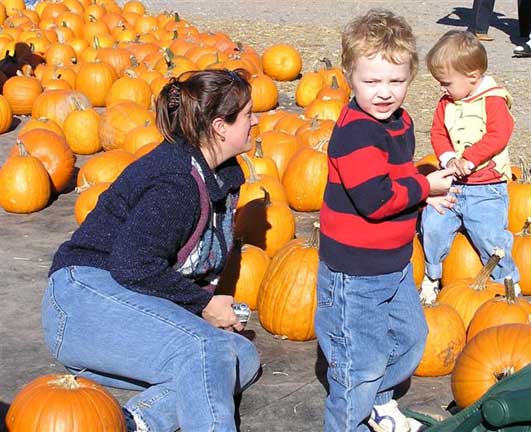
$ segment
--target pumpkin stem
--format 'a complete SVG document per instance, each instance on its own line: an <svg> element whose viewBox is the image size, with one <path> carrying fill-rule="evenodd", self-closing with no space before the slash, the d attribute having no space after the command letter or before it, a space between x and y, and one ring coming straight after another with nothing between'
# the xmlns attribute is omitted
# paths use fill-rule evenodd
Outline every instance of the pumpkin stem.
<svg viewBox="0 0 531 432"><path fill-rule="evenodd" d="M497 381L500 381L505 378L509 376L514 374L514 367L511 366L502 370L501 372L495 373L494 374L495 377Z"/></svg>
<svg viewBox="0 0 531 432"><path fill-rule="evenodd" d="M487 281L489 278L493 270L502 258L504 257L505 253L502 249L496 248L485 265L482 269L478 274L471 285L471 289L472 288L477 291L481 291L485 289Z"/></svg>
<svg viewBox="0 0 531 432"><path fill-rule="evenodd" d="M77 381L77 375L68 375L64 374L66 375L61 375L59 376L55 379L50 381L49 384L52 385L66 389L71 390L73 390L81 387Z"/></svg>
<svg viewBox="0 0 531 432"><path fill-rule="evenodd" d="M530 174L531 170L530 170L526 161L521 155L519 159L520 166L522 174L521 182L523 183L527 183L531 182L531 176Z"/></svg>
<svg viewBox="0 0 531 432"><path fill-rule="evenodd" d="M514 235L521 236L527 236L531 235L531 216L527 218L521 231Z"/></svg>
<svg viewBox="0 0 531 432"><path fill-rule="evenodd" d="M328 70L332 69L332 64L330 60L327 58L325 57L319 60L319 61L324 63L325 65L326 70Z"/></svg>
<svg viewBox="0 0 531 432"><path fill-rule="evenodd" d="M320 152L324 152L323 147L327 144L328 140L323 138L324 139L320 139L312 148L316 151Z"/></svg>
<svg viewBox="0 0 531 432"><path fill-rule="evenodd" d="M507 277L504 279L505 293L505 297L508 304L512 304L516 303L516 298L514 286L514 282L511 277Z"/></svg>
<svg viewBox="0 0 531 432"><path fill-rule="evenodd" d="M16 145L18 149L19 153L19 156L29 156L29 154L27 150L22 141L23 140L17 139L16 141Z"/></svg>
<svg viewBox="0 0 531 432"><path fill-rule="evenodd" d="M339 85L337 79L335 75L333 75L332 78L331 88L335 90L339 89Z"/></svg>
<svg viewBox="0 0 531 432"><path fill-rule="evenodd" d="M318 248L319 246L319 239L320 223L316 221L316 222L313 223L312 231L310 235L310 236L305 243L305 247Z"/></svg>
<svg viewBox="0 0 531 432"><path fill-rule="evenodd" d="M242 158L245 162L248 168L250 173L248 181L250 183L254 183L258 181L259 179L257 174L253 163L247 154L243 153L241 155Z"/></svg>
<svg viewBox="0 0 531 432"><path fill-rule="evenodd" d="M255 143L255 152L254 157L257 158L262 158L264 157L262 143L262 139L260 138L256 138Z"/></svg>
<svg viewBox="0 0 531 432"><path fill-rule="evenodd" d="M265 207L269 207L271 204L270 195L266 188L265 188L262 186L260 186L260 189L264 192L264 196L263 200L264 204Z"/></svg>

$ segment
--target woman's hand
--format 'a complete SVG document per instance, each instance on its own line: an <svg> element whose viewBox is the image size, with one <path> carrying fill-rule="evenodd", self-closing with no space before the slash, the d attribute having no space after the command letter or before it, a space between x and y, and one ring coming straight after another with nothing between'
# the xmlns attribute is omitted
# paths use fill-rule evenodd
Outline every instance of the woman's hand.
<svg viewBox="0 0 531 432"><path fill-rule="evenodd" d="M232 308L234 301L233 296L223 295L214 295L211 300L203 310L202 313L203 318L211 324L216 327L231 331L235 330L240 332L244 327L239 321Z"/></svg>

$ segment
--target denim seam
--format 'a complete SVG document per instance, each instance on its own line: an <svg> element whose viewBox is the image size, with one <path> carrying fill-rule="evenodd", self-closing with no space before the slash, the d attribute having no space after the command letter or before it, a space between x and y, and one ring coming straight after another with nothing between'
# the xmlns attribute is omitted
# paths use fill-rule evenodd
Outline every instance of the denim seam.
<svg viewBox="0 0 531 432"><path fill-rule="evenodd" d="M56 358L58 358L66 325L66 321L67 317L66 313L62 310L57 301L55 297L53 281L51 287L49 294L50 298L50 302L52 306L57 312L60 318L58 328L57 326L53 349L53 353Z"/></svg>
<svg viewBox="0 0 531 432"><path fill-rule="evenodd" d="M69 274L72 283L90 291L94 294L109 301L129 307L137 312L142 313L165 323L173 327L182 331L191 337L202 342L202 338L199 336L191 332L187 329L178 325L172 321L167 319L151 310L140 308L139 306L125 301L119 300L114 297L105 295L96 290L75 278L72 273L72 269L69 267Z"/></svg>
<svg viewBox="0 0 531 432"><path fill-rule="evenodd" d="M346 275L342 273L341 277L342 279L340 284L341 290L342 303L341 312L341 331L343 336L345 340L346 368L347 380L347 384L345 392L345 397L348 402L351 403L352 399L349 394L352 392L351 381L351 371L352 365L351 356L349 352L349 348L352 344L351 338L347 332L345 320L346 315L346 311L347 305L345 299L345 293ZM352 411L351 406L347 406L347 411L346 424L349 429L352 422Z"/></svg>

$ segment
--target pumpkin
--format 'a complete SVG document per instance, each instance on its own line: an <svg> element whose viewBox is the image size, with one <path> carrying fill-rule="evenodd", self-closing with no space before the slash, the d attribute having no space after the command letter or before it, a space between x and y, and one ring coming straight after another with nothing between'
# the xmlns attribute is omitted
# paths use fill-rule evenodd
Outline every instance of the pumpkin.
<svg viewBox="0 0 531 432"><path fill-rule="evenodd" d="M296 130L296 134L302 145L309 147L315 147L319 143L324 141L323 150L327 150L329 141L335 124L335 122L331 120L322 120L315 118L308 122Z"/></svg>
<svg viewBox="0 0 531 432"><path fill-rule="evenodd" d="M35 100L32 110L32 117L37 118L44 117L53 120L62 128L64 121L69 113L79 108L77 107L87 108L91 108L91 104L88 98L81 92L73 90L47 90L40 94Z"/></svg>
<svg viewBox="0 0 531 432"><path fill-rule="evenodd" d="M135 160L134 156L130 153L120 149L116 149L95 155L88 160L84 164L80 169L77 178L77 186L80 187L87 183L90 184L94 184L102 182L107 182L112 183L121 173L125 168Z"/></svg>
<svg viewBox="0 0 531 432"><path fill-rule="evenodd" d="M285 189L289 204L295 211L306 212L319 211L322 207L324 191L326 186L328 175L328 159L324 148L328 141L324 140L312 148L303 147L290 159L282 179L282 183Z"/></svg>
<svg viewBox="0 0 531 432"><path fill-rule="evenodd" d="M105 150L117 149L123 147L127 133L136 127L146 124L146 122L155 123L154 114L135 102L129 101L119 102L107 108L100 118L99 131L100 142Z"/></svg>
<svg viewBox="0 0 531 432"><path fill-rule="evenodd" d="M131 153L135 153L138 149L148 144L153 143L161 143L164 139L160 132L156 126L150 122L146 122L144 125L138 126L128 132L125 138L124 142L123 149Z"/></svg>
<svg viewBox="0 0 531 432"><path fill-rule="evenodd" d="M69 375L50 374L37 378L26 385L15 397L6 415L6 427L11 432L30 432L45 431L66 432L88 430L95 432L114 431L126 432L126 425L121 408L117 400L103 387L88 379Z"/></svg>
<svg viewBox="0 0 531 432"><path fill-rule="evenodd" d="M301 147L300 142L296 136L284 132L270 131L262 134L261 136L263 152L264 155L269 157L274 160L277 167L280 179L282 179L285 171L290 160L298 151Z"/></svg>
<svg viewBox="0 0 531 432"><path fill-rule="evenodd" d="M437 302L450 305L454 307L462 318L467 329L472 318L480 306L484 303L497 295L501 295L505 292L503 284L497 283L489 280L490 274L501 258L504 252L501 250L497 249L475 278L467 278L455 281L454 283L444 286L437 296Z"/></svg>
<svg viewBox="0 0 531 432"><path fill-rule="evenodd" d="M431 173L439 169L439 160L435 154L429 154L416 161L415 166L420 173L426 176Z"/></svg>
<svg viewBox="0 0 531 432"><path fill-rule="evenodd" d="M531 306L524 298L515 298L514 283L510 277L504 280L505 286L505 297L496 297L488 301L481 305L474 315L470 323L467 334L467 340L469 341L481 331L487 328L499 325L513 323L520 323L527 324L531 323Z"/></svg>
<svg viewBox="0 0 531 432"><path fill-rule="evenodd" d="M0 205L5 211L13 213L31 213L40 210L46 206L50 198L51 192L51 183L48 173L41 161L37 158L30 155L20 142L17 146L19 154L9 157L0 170Z"/></svg>
<svg viewBox="0 0 531 432"><path fill-rule="evenodd" d="M257 175L267 175L276 179L280 181L280 179L277 167L273 159L264 155L262 147L262 142L260 138L255 140L255 144L254 155L250 157L254 167ZM238 155L238 162L243 161L240 164L246 178L250 177L250 171L248 165L244 162L242 157Z"/></svg>
<svg viewBox="0 0 531 432"><path fill-rule="evenodd" d="M424 305L423 309L429 330L423 355L414 375L432 377L443 376L452 372L457 358L460 353L465 346L466 336L464 324L460 316L454 308L448 305L435 303L430 305Z"/></svg>
<svg viewBox="0 0 531 432"><path fill-rule="evenodd" d="M323 120L330 120L337 121L344 105L343 102L325 95L321 98L316 99L307 106L304 111L304 115L308 118L317 118Z"/></svg>
<svg viewBox="0 0 531 432"><path fill-rule="evenodd" d="M295 113L286 113L274 124L273 130L279 132L283 132L291 135L295 135L298 130L302 127L308 124L308 119L302 115L299 115Z"/></svg>
<svg viewBox="0 0 531 432"><path fill-rule="evenodd" d="M110 182L102 182L91 185L87 183L83 186L76 188L76 190L79 194L74 206L74 213L76 221L79 225L85 220L87 216L96 206L100 196L104 191L108 189L111 184Z"/></svg>
<svg viewBox="0 0 531 432"><path fill-rule="evenodd" d="M506 324L486 329L475 336L465 347L457 359L451 378L451 389L458 407L465 408L479 400L492 386L505 377L514 373L531 363L531 325L523 324Z"/></svg>
<svg viewBox="0 0 531 432"><path fill-rule="evenodd" d="M241 238L243 242L257 246L264 250L269 257L273 257L277 251L293 238L295 234L295 218L286 203L281 201L271 201L269 192L262 186L263 197L252 200L248 202L237 210L235 220L234 235Z"/></svg>
<svg viewBox="0 0 531 432"><path fill-rule="evenodd" d="M275 83L269 76L262 74L253 76L250 80L251 88L252 108L253 112L262 112L271 110L278 104L278 91Z"/></svg>
<svg viewBox="0 0 531 432"><path fill-rule="evenodd" d="M105 106L105 99L110 89L117 77L115 70L108 64L101 62L85 62L80 67L75 82L75 89L85 94L88 98L93 106L97 107L101 107Z"/></svg>
<svg viewBox="0 0 531 432"><path fill-rule="evenodd" d="M350 94L351 89L341 69L336 67L333 67L331 61L326 57L318 60L324 64L324 67L318 71L324 79L324 85L331 86L334 76L340 88L344 89L346 93Z"/></svg>
<svg viewBox="0 0 531 432"><path fill-rule="evenodd" d="M152 142L144 145L136 150L134 154L135 159L138 159L142 157L150 152L156 148L160 143L156 142Z"/></svg>
<svg viewBox="0 0 531 432"><path fill-rule="evenodd" d="M272 79L280 81L290 81L296 79L300 74L302 67L302 59L300 54L297 49L290 45L286 44L276 44L266 49L262 55L262 62L264 74L269 75Z"/></svg>
<svg viewBox="0 0 531 432"><path fill-rule="evenodd" d="M286 244L272 259L260 287L257 304L258 316L261 324L268 332L292 340L304 341L315 338L314 319L317 301L318 235L318 229L315 225L311 235L308 239L295 239Z"/></svg>
<svg viewBox="0 0 531 432"><path fill-rule="evenodd" d="M343 105L348 104L350 97L350 91L347 92L344 88L340 88L336 76L332 76L332 81L331 85L327 85L323 86L317 95L316 99L321 99L328 98L332 100L338 100Z"/></svg>
<svg viewBox="0 0 531 432"><path fill-rule="evenodd" d="M480 271L483 266L479 255L466 235L458 232L451 246L448 254L442 264L442 275L441 282L443 287L453 283L458 280L475 276Z"/></svg>
<svg viewBox="0 0 531 432"><path fill-rule="evenodd" d="M220 277L216 290L217 293L225 293L234 297L235 302L246 303L252 310L256 310L258 292L262 281L270 261L270 259L265 251L258 247L250 244L242 244L240 239L236 238L231 253L228 258L227 263Z"/></svg>
<svg viewBox="0 0 531 432"><path fill-rule="evenodd" d="M259 135L269 131L273 130L277 122L287 114L287 112L283 110L277 109L278 110L269 111L260 115L258 123L258 129Z"/></svg>
<svg viewBox="0 0 531 432"><path fill-rule="evenodd" d="M295 92L295 100L298 106L305 107L315 100L319 92L325 84L323 76L317 72L308 72L303 75L297 85Z"/></svg>
<svg viewBox="0 0 531 432"><path fill-rule="evenodd" d="M106 97L106 106L108 107L120 101L131 101L136 103L146 110L150 109L152 98L152 92L150 86L143 80L134 76L136 75L132 74L120 78L113 83Z"/></svg>
<svg viewBox="0 0 531 432"><path fill-rule="evenodd" d="M98 133L100 115L92 108L75 110L69 113L64 122L63 127L66 140L73 152L77 154L88 155L96 153L102 149Z"/></svg>
<svg viewBox="0 0 531 432"><path fill-rule="evenodd" d="M21 74L9 78L4 84L2 94L8 100L14 115L27 115L31 114L34 101L43 91L41 84L37 78L23 75L19 72Z"/></svg>
<svg viewBox="0 0 531 432"><path fill-rule="evenodd" d="M519 233L515 234L512 252L512 256L516 266L520 271L520 279L519 284L523 295L531 295L531 272L528 270L531 266L531 216L530 216Z"/></svg>
<svg viewBox="0 0 531 432"><path fill-rule="evenodd" d="M0 134L9 131L11 127L13 120L13 114L10 105L8 101L4 96L0 95Z"/></svg>
<svg viewBox="0 0 531 432"><path fill-rule="evenodd" d="M68 185L73 175L76 160L75 156L66 142L65 138L45 129L33 129L19 136L18 140L23 143L27 151L32 155L40 159L50 176L52 184L52 191L56 194L61 193ZM18 154L18 147L14 146L11 151L11 155Z"/></svg>
<svg viewBox="0 0 531 432"><path fill-rule="evenodd" d="M29 118L27 122L23 125L19 132L19 136L30 130L35 129L46 129L51 131L55 133L60 136L64 137L64 133L62 128L54 121L44 117L38 118Z"/></svg>
<svg viewBox="0 0 531 432"><path fill-rule="evenodd" d="M247 165L250 174L245 183L241 186L239 200L238 198L237 209L243 206L247 203L257 198L263 197L263 189L266 189L270 195L272 201L281 201L287 203L287 198L283 187L279 180L273 177L266 175L258 175L255 170L253 163L246 154L241 154L242 157Z"/></svg>
<svg viewBox="0 0 531 432"><path fill-rule="evenodd" d="M527 219L531 214L531 171L522 160L522 179L508 183L509 210L508 208L508 228L511 232L515 233L519 232Z"/></svg>
<svg viewBox="0 0 531 432"><path fill-rule="evenodd" d="M423 249L418 236L416 235L413 240L413 250L411 260L412 265L413 269L413 277L416 288L420 288L424 277L425 271L425 258L424 254Z"/></svg>

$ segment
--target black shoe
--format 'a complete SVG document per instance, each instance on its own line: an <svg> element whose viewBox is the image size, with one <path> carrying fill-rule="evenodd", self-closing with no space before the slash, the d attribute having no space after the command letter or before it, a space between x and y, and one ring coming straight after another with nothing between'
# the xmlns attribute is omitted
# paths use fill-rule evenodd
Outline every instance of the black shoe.
<svg viewBox="0 0 531 432"><path fill-rule="evenodd" d="M517 46L513 51L514 56L517 57L531 57L531 47L527 44L522 44L524 45Z"/></svg>

